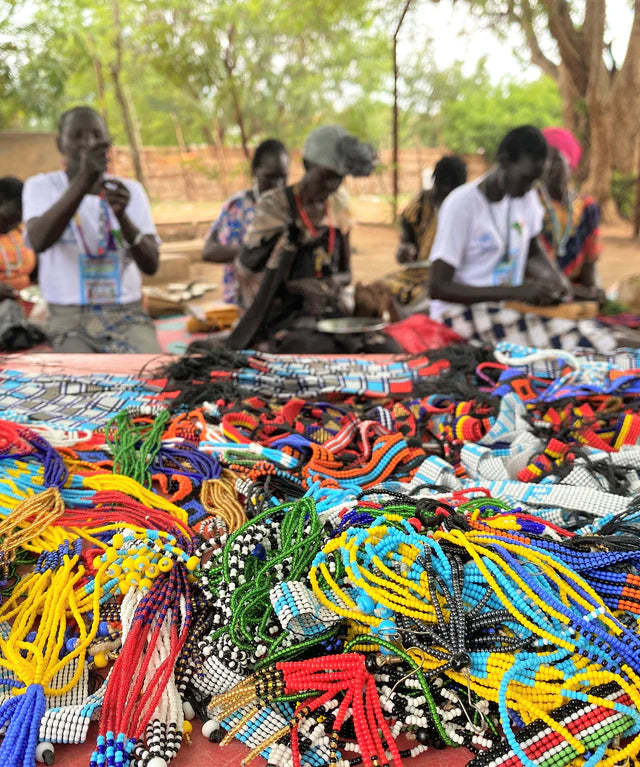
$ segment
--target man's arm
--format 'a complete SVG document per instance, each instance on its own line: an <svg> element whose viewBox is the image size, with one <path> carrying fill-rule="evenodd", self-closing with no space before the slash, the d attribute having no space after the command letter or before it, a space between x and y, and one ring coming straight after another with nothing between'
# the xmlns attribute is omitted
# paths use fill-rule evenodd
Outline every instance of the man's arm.
<svg viewBox="0 0 640 767"><path fill-rule="evenodd" d="M153 234L145 233L134 223L126 211L131 199L131 193L128 187L118 179L108 179L104 184L102 190L120 225L122 234L129 251L141 272L148 275L153 275L159 270L159 243ZM151 215L145 195L143 200L138 199L138 212L142 204L145 217L151 222Z"/></svg>
<svg viewBox="0 0 640 767"><path fill-rule="evenodd" d="M241 246L237 244L231 244L223 245L219 242L215 228L208 237L203 248L202 255L203 261L215 263L231 263L240 254Z"/></svg>
<svg viewBox="0 0 640 767"><path fill-rule="evenodd" d="M158 242L154 236L150 234L145 234L140 238L141 233L137 226L133 223L127 214L124 211L118 218L123 236L128 245L128 250L142 273L151 276L155 274L159 268L159 247Z"/></svg>
<svg viewBox="0 0 640 767"><path fill-rule="evenodd" d="M543 251L536 236L530 240L528 257L525 272L525 278L544 285L551 300L547 303L557 303L565 296L571 294L570 284L553 261Z"/></svg>
<svg viewBox="0 0 640 767"><path fill-rule="evenodd" d="M511 300L525 301L529 303L543 304L548 303L548 289L543 285L536 282L526 282L520 286L471 286L460 283L454 281L455 268L451 265L442 260L437 260L431 264L429 281L429 286L431 298L444 301L466 305L485 302L497 302Z"/></svg>
<svg viewBox="0 0 640 767"><path fill-rule="evenodd" d="M63 195L45 212L41 215L27 220L26 225L29 242L36 253L40 253L48 249L60 239L77 210L83 198L96 184L106 169L106 153L109 145L105 142L95 145L83 154L79 171L70 182ZM28 205L25 206L28 215ZM27 196L29 188L27 184Z"/></svg>

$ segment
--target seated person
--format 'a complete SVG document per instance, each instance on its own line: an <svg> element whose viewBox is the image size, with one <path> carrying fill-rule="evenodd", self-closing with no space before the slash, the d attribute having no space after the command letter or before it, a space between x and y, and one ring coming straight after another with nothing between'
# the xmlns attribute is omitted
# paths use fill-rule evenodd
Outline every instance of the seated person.
<svg viewBox="0 0 640 767"><path fill-rule="evenodd" d="M496 165L486 175L453 191L443 203L440 210L438 228L430 259L431 318L446 324L464 338L493 345L502 340L535 347L573 350L577 347L587 347L606 354L616 348L615 337L598 322L543 317L510 309L500 302L515 300L530 304L551 305L561 301L571 293L567 280L545 254L538 243L544 212L532 185L543 173L548 150L544 136L534 127L522 126L507 133L499 147Z"/></svg>
<svg viewBox="0 0 640 767"><path fill-rule="evenodd" d="M244 237L253 219L257 200L264 192L286 185L289 169L289 156L285 146L278 140L271 139L263 142L256 148L251 165L253 187L232 196L224 203L220 214L208 233L202 255L204 261L225 264L223 282L223 296L225 303L238 303L237 284L233 262L239 254Z"/></svg>
<svg viewBox="0 0 640 767"><path fill-rule="evenodd" d="M400 304L404 306L404 313L428 312L429 300L428 289L428 278L429 270L427 264L437 229L438 211L442 202L452 190L465 183L467 179L466 165L462 159L454 155L441 158L436 165L432 177L433 185L431 189L424 190L408 204L401 216L401 240L395 256L399 264L412 263L411 267L396 271L386 276L384 281Z"/></svg>
<svg viewBox="0 0 640 767"><path fill-rule="evenodd" d="M428 260L436 233L439 208L446 197L455 189L468 181L466 163L459 157L452 155L442 157L436 165L432 177L433 185L430 189L424 190L408 204L401 216L401 240L395 258L400 263Z"/></svg>
<svg viewBox="0 0 640 767"><path fill-rule="evenodd" d="M63 157L65 170L37 175L27 180L23 192L23 205L28 242L39 255L39 281L43 296L48 302L50 317L47 329L54 351L65 352L153 353L161 351L152 321L142 307L141 272L151 275L157 271L159 264L159 244L147 197L140 183L107 175L107 155L110 143L107 127L102 117L89 107L81 106L65 112L60 119L57 145Z"/></svg>
<svg viewBox="0 0 640 767"><path fill-rule="evenodd" d="M549 146L549 161L542 177L540 195L545 214L540 241L547 254L557 262L559 268L577 290L573 291L577 297L598 298L596 264L601 252L599 225L601 216L600 207L593 198L578 195L570 186L571 174L575 171L582 153L582 148L571 132L561 128L547 128L543 132Z"/></svg>
<svg viewBox="0 0 640 767"><path fill-rule="evenodd" d="M23 184L18 178L8 176L0 179L0 286L6 286L5 292L18 291L30 285L30 275L34 272L36 265L36 258L34 252L24 244L22 232L22 198Z"/></svg>
<svg viewBox="0 0 640 767"><path fill-rule="evenodd" d="M339 126L324 126L311 132L304 145L303 156L305 175L296 185L271 190L259 198L253 222L245 237L244 245L236 264L242 302L248 308L228 340L228 346L238 349L251 348L257 344L275 351L300 352L331 352L334 348L332 337L315 331L317 318L328 315L343 316L349 312L341 297L341 288L348 285L351 279L349 231L351 222L344 198L338 193L345 175L366 176L372 172L376 154L370 145L361 143Z"/></svg>

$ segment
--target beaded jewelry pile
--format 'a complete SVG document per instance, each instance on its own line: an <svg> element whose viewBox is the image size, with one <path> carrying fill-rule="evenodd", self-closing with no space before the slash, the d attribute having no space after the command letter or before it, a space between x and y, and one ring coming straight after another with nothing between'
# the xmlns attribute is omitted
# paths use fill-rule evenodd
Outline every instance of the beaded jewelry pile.
<svg viewBox="0 0 640 767"><path fill-rule="evenodd" d="M493 354L463 346L387 362L220 353L199 345L152 382L126 377L26 377L8 370L0 374L0 401L7 400L0 434L0 765L53 764L57 743L95 743L89 767L166 767L191 738L196 717L212 751L238 737L247 747L245 763L260 755L273 767L395 765L433 749L464 747L473 767L589 766L636 762L640 750L640 360L630 351L604 359L499 344Z"/></svg>

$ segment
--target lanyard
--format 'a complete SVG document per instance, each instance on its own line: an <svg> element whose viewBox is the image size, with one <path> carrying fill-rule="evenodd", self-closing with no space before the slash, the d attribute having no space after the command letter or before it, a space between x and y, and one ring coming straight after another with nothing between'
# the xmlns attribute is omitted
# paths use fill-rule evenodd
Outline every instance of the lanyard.
<svg viewBox="0 0 640 767"><path fill-rule="evenodd" d="M512 224L511 221L512 197L508 197L507 218L506 237L502 238L501 232L499 227L492 207L492 203L487 199L487 204L490 216L494 227L499 236L505 243L505 249L501 258L501 263L508 262L510 261L511 229Z"/></svg>
<svg viewBox="0 0 640 767"><path fill-rule="evenodd" d="M79 242L85 256L90 259L96 259L103 258L107 253L113 241L113 233L108 204L102 195L100 195L100 206L99 227L98 240L95 254L90 251L81 223L79 212L74 215L74 221L76 232L76 238Z"/></svg>
<svg viewBox="0 0 640 767"><path fill-rule="evenodd" d="M296 191L295 196L296 204L298 211L305 226L312 237L317 238L318 236L318 232L312 223L301 201L297 192ZM334 226L329 222L329 232L328 255L332 256L334 251L336 234ZM328 206L325 203L325 216L329 218Z"/></svg>
<svg viewBox="0 0 640 767"><path fill-rule="evenodd" d="M562 232L553 201L548 193L543 183L539 187L542 199L551 223L553 240L553 244L556 248L558 257L563 258L566 256L566 248L568 240L570 239L573 228L573 206L570 193L567 196L566 206L567 210L567 222L564 232Z"/></svg>

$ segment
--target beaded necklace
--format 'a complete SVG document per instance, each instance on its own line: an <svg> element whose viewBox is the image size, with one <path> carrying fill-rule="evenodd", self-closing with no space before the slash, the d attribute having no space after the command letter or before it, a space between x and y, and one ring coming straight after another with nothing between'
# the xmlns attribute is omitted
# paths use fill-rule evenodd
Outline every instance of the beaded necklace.
<svg viewBox="0 0 640 767"><path fill-rule="evenodd" d="M547 213L551 222L553 233L553 242L556 248L556 255L561 258L566 257L566 245L571 236L573 229L573 203L571 194L567 194L566 200L567 218L567 222L563 233L560 226L553 202L544 184L540 184L539 189Z"/></svg>
<svg viewBox="0 0 640 767"><path fill-rule="evenodd" d="M499 704L503 721L507 715L507 706L523 712L540 711L539 706L527 701L530 671L523 672L534 659L537 668L536 685L539 700L547 699L549 708L560 705L563 697L578 693L575 684L615 676L611 671L597 671L597 666L613 669L624 667L627 676L634 679L638 661L634 650L627 650L624 642L613 641L611 631L625 633L627 629L620 622L614 630L604 604L589 586L574 575L564 583L570 571L543 555L532 556L529 548L518 547L518 556L526 555L538 571L547 572L556 589L573 589L572 596L561 604L548 590L542 598L540 578L532 579L513 556L516 551L510 537L494 550L488 548L486 535L472 547L470 538L465 538L460 530L435 533L434 538L419 539L411 526L404 522L405 530L376 527L360 531L354 530L330 541L316 560L310 577L314 592L325 606L347 617L369 626L373 634L388 639L414 633L412 655L426 669L443 671L459 682L464 682L464 667L468 684L482 696ZM491 621L509 622L513 616L521 627L515 634L483 640L479 637L475 646L453 645L448 659L441 649L451 641L459 641L466 635L457 613L456 603L473 605L472 615L479 610L480 626L489 626ZM523 652L523 648L536 636L564 649L556 652L555 669L566 667L562 690L556 690L544 666L540 666L541 655ZM439 545L461 545L477 568L482 580L475 576L468 582L462 585L461 570ZM337 582L328 570L323 557L341 549L346 582L358 587L355 593ZM558 628L567 618L575 631L584 624L586 645L580 633L562 637ZM506 575L518 582L527 599L518 598L507 586ZM566 665L566 654L577 651L585 658L585 664ZM476 664L489 649L489 670L478 675ZM590 644L594 631L603 649L602 639L609 643L608 655ZM390 556L402 564L405 574L385 564ZM435 555L429 561L418 553L426 543ZM437 634L449 624L457 626L448 639ZM442 607L437 591L447 595L447 582L452 582L453 588ZM354 556L353 544L361 551L365 557L360 563ZM622 677L615 677L631 695L636 695ZM489 588L482 591L470 585L483 580ZM521 669L513 679L504 669ZM600 620L611 627L605 631L600 630ZM334 599L327 599L325 588L334 593ZM443 568L443 579L438 580L438 571Z"/></svg>
<svg viewBox="0 0 640 767"><path fill-rule="evenodd" d="M294 652L302 651L304 642L298 645L278 626L270 599L270 589L281 580L299 580L307 570L318 548L322 529L311 499L302 499L295 503L269 509L255 517L229 536L223 548L213 551L211 558L203 567L205 595L212 599L216 613L213 620L215 628L208 640L208 654L210 661L236 674L258 662L266 662L275 652L292 647Z"/></svg>
<svg viewBox="0 0 640 767"><path fill-rule="evenodd" d="M76 213L73 218L76 238L82 250L82 254L91 259L97 259L104 258L111 248L113 250L116 232L112 229L110 208L105 197L102 193L99 196L99 220L98 239L95 251L94 253L89 247L83 230L79 213Z"/></svg>
<svg viewBox="0 0 640 767"><path fill-rule="evenodd" d="M111 421L106 431L108 444L113 452L114 460L114 471L130 477L146 487L151 487L151 478L150 469L161 447L162 432L170 416L169 411L162 411L149 423L148 419L140 420L135 419L135 415L128 411L122 411Z"/></svg>
<svg viewBox="0 0 640 767"><path fill-rule="evenodd" d="M311 237L317 239L319 235L317 230L312 223L304 206L301 200L296 187L295 196L294 194L297 209L304 224ZM328 230L329 230L328 253L329 259L333 256L335 248L336 232L335 226L329 220ZM326 202L325 205L324 217L328 219L329 215L328 205Z"/></svg>
<svg viewBox="0 0 640 767"><path fill-rule="evenodd" d="M46 708L45 696L63 696L77 685L83 672L88 647L96 636L99 625L99 605L105 566L97 572L91 584L83 583L84 569L80 564L80 540L72 536L59 535L57 548L42 551L34 572L18 583L9 599L0 608L0 621L13 620L12 630L6 639L0 636L0 666L15 675L14 692L0 707L0 721L8 727L0 746L0 762L15 765L33 764L36 754L39 727ZM65 649L65 633L69 623L77 627L78 637L72 648ZM23 694L16 693L22 687Z"/></svg>

